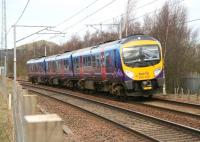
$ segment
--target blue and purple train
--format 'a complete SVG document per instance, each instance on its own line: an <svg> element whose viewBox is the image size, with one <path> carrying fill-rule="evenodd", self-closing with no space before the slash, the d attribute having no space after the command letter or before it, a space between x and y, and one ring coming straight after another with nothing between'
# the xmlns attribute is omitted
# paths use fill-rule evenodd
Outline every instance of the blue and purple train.
<svg viewBox="0 0 200 142"><path fill-rule="evenodd" d="M163 62L162 49L160 44L157 40L150 36L146 35L135 35L119 40L111 42L105 43L90 47L60 54L51 56L31 59L27 61L28 75L29 80L35 83L43 83L51 85L60 85L64 86L68 88L77 88L81 90L89 90L102 91L109 92L117 96L152 96L154 91L158 90L162 86L163 78Z"/></svg>

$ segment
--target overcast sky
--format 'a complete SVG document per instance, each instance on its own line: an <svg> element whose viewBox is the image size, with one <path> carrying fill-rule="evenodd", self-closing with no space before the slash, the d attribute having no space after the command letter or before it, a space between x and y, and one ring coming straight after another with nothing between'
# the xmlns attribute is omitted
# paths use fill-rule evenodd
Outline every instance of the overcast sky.
<svg viewBox="0 0 200 142"><path fill-rule="evenodd" d="M18 25L40 25L55 26L67 19L69 19L61 25L57 26L54 30L58 30L66 33L66 37L59 36L52 38L53 35L36 35L32 37L17 43L17 46L35 41L41 39L50 40L59 44L60 44L69 39L71 35L77 33L81 35L88 30L94 31L94 29L90 27L86 27L86 24L97 24L101 23L104 24L113 23L113 18L118 16L125 12L127 0L53 0L31 0L23 16L19 21ZM7 29L9 29L16 21L20 15L28 0L7 0ZM136 17L140 16L155 10L161 8L163 4L166 0L137 0L136 7ZM196 19L200 18L200 0L184 0L182 3L187 7L188 11L188 20ZM21 28L17 27L17 40L22 38L28 35L41 29L42 28ZM13 48L13 29L11 29L8 35L8 48ZM192 28L197 29L200 27L200 21L189 23ZM79 14L70 19L69 18L82 9L86 7L91 4L91 6L86 9ZM89 16L93 13L97 11L99 10L95 15ZM109 5L107 7L103 8L105 5ZM149 5L144 6L145 4ZM149 4L148 3L153 3Z"/></svg>

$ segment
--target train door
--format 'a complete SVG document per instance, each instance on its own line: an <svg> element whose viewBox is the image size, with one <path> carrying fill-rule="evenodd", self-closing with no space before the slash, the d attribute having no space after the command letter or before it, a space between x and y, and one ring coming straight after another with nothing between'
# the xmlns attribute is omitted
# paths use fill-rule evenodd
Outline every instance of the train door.
<svg viewBox="0 0 200 142"><path fill-rule="evenodd" d="M65 59L64 57L63 62L63 67L64 65L63 70L64 74L67 75L68 73L68 59L67 58Z"/></svg>
<svg viewBox="0 0 200 142"><path fill-rule="evenodd" d="M91 61L92 65L91 64L92 68L92 75L93 77L96 72L96 58L95 54L91 54L92 62Z"/></svg>
<svg viewBox="0 0 200 142"><path fill-rule="evenodd" d="M101 55L100 53L101 57L100 55L101 63L101 74L102 80L105 80L106 78L106 73L105 60L105 56L104 58L105 55L104 50L105 49L101 48Z"/></svg>
<svg viewBox="0 0 200 142"><path fill-rule="evenodd" d="M95 74L94 72L95 78L96 76L99 80L101 77L101 53L96 53L98 54L95 54L96 63Z"/></svg>
<svg viewBox="0 0 200 142"><path fill-rule="evenodd" d="M80 71L80 76L82 79L83 75L83 56L80 56L79 63L80 63L79 65L80 69L79 67Z"/></svg>
<svg viewBox="0 0 200 142"><path fill-rule="evenodd" d="M45 59L43 63L44 71L44 75L46 75L47 71L46 62Z"/></svg>
<svg viewBox="0 0 200 142"><path fill-rule="evenodd" d="M114 49L113 54L113 58L115 70L119 67L118 66L117 63L118 65L117 60L117 53L116 49Z"/></svg>
<svg viewBox="0 0 200 142"><path fill-rule="evenodd" d="M60 73L63 77L64 76L64 72L65 74L64 69L64 59L60 59L59 61L61 69L60 68Z"/></svg>
<svg viewBox="0 0 200 142"><path fill-rule="evenodd" d="M106 51L105 54L105 61L106 75L107 78L112 79L112 75L114 70L113 66L114 68L112 61L112 51Z"/></svg>
<svg viewBox="0 0 200 142"><path fill-rule="evenodd" d="M56 60L55 63L55 75L57 76L58 75L60 71L60 67L59 60Z"/></svg>
<svg viewBox="0 0 200 142"><path fill-rule="evenodd" d="M114 68L113 73L113 78L116 78L116 75L118 67L117 56L117 52L115 48L113 51L112 57L113 61L112 59L113 62L112 62L114 66L114 67L113 70Z"/></svg>
<svg viewBox="0 0 200 142"><path fill-rule="evenodd" d="M69 72L71 76L74 76L74 65L73 62L74 64L73 60L72 55L70 55L69 60Z"/></svg>

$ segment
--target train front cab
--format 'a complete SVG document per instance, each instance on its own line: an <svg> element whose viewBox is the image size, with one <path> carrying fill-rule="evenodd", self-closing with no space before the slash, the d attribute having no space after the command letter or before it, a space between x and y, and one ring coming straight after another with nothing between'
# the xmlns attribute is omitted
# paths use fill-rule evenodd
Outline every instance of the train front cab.
<svg viewBox="0 0 200 142"><path fill-rule="evenodd" d="M124 84L126 91L126 95L129 96L151 96L162 86L163 72L163 64L162 51L160 43L156 40L150 37L145 37L141 38L139 35L137 40L130 40L127 42L123 43L120 49L121 58L122 66L125 76L124 80Z"/></svg>

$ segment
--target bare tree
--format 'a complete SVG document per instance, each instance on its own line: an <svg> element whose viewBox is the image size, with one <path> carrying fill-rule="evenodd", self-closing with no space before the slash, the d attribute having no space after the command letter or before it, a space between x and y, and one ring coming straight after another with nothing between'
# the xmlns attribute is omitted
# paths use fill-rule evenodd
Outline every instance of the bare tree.
<svg viewBox="0 0 200 142"><path fill-rule="evenodd" d="M187 18L187 12L186 8L182 5L177 3L174 3L166 2L159 13L154 15L154 17L148 18L150 17L145 17L148 19L144 21L149 23L145 23L144 25L150 25L146 27L144 27L144 30L149 31L149 34L152 35L157 38L161 42L163 49L165 66L166 76L167 85L168 91L173 91L174 86L175 87L180 86L180 81L183 76L191 71L190 64L191 66L193 59L194 61L193 56L190 55L193 54L193 48L190 48L190 41L191 31L188 27L186 22Z"/></svg>

